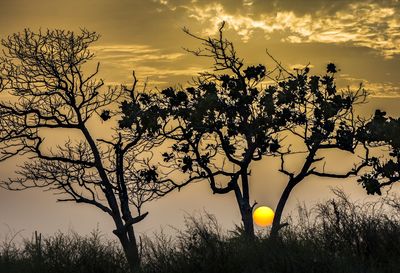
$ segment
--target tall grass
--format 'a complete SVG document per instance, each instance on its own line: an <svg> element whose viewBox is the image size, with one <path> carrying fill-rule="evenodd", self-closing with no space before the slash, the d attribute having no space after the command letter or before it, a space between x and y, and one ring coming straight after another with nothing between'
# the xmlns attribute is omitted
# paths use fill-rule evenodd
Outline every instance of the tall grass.
<svg viewBox="0 0 400 273"><path fill-rule="evenodd" d="M11 241L4 242L0 248L0 272L3 273L48 273L92 273L127 272L127 265L123 253L116 242L103 239L99 230L95 229L89 236L79 236L77 233L71 232L67 234L59 233L44 239L36 233L31 239L25 239L20 247Z"/></svg>
<svg viewBox="0 0 400 273"><path fill-rule="evenodd" d="M161 233L151 238L142 238L142 247L141 252L143 273L198 273L203 272L256 273L261 272L286 273L339 272L348 273L352 272L361 273L400 272L400 200L393 198L384 202L366 203L352 203L343 192L335 191L336 198L317 205L311 209L300 207L297 217L293 217L289 226L282 230L280 238L273 240L268 238L267 232L258 235L255 239L250 241L244 236L240 227L233 231L226 232L218 224L214 216L206 214L201 217L187 217L185 228L172 237ZM59 233L51 237L43 239L36 237L25 241L21 247L9 243L2 245L0 253L0 272L72 272L127 272L127 267L122 252L116 243L102 239L97 230L84 238L73 233L66 235Z"/></svg>
<svg viewBox="0 0 400 273"><path fill-rule="evenodd" d="M144 260L143 271L148 273L209 272L228 272L232 273L261 272L281 273L341 272L345 273L356 272L369 272L373 273L386 272L400 272L400 202L396 199L392 199L388 202L356 203L350 202L348 197L342 191L334 190L336 197L323 203L318 204L311 209L300 207L297 217L292 217L291 224L281 231L281 237L276 240L269 239L267 233L259 234L255 240L249 241L243 236L240 228L232 232L223 232L212 215L206 215L202 218L196 217L188 217L186 223L186 229L179 232L177 237L158 236L155 240L145 239Z"/></svg>

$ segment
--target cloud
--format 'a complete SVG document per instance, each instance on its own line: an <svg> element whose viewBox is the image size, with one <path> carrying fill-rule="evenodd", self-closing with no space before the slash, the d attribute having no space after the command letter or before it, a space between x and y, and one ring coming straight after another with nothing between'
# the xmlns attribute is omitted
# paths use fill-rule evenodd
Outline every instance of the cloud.
<svg viewBox="0 0 400 273"><path fill-rule="evenodd" d="M251 39L255 31L262 31L266 36L278 32L287 34L281 41L291 43L316 43L344 44L374 49L386 58L391 58L395 55L400 54L400 10L399 5L383 5L376 3L350 2L346 7L338 10L331 14L327 14L325 10L314 11L314 13L297 14L293 11L287 10L261 13L229 12L222 3L213 3L202 5L195 4L184 6L189 17L204 25L203 34L212 35L216 33L222 21L227 21L227 28L232 29L246 42ZM250 7L255 5L250 1L246 1L241 4Z"/></svg>
<svg viewBox="0 0 400 273"><path fill-rule="evenodd" d="M146 45L107 45L103 46L92 46L90 50L93 50L96 55L97 59L104 61L118 61L123 63L126 62L137 62L152 61L156 62L167 61L172 61L180 58L185 54L176 52L164 52L163 50L159 49Z"/></svg>
<svg viewBox="0 0 400 273"><path fill-rule="evenodd" d="M89 47L95 53L95 57L107 71L113 71L114 79L105 81L110 85L118 85L122 83L131 83L131 74L126 72L134 69L138 77L142 79L142 84L144 80L151 86L166 86L170 84L169 80L173 78L182 79L188 79L205 70L205 67L181 65L185 63L185 58L186 54L183 52L171 52L147 45L137 44L116 44L112 45L100 45Z"/></svg>
<svg viewBox="0 0 400 273"><path fill-rule="evenodd" d="M267 0L195 0L152 0L162 6L167 7L171 10L176 10L182 6L191 6L195 5L199 7L205 7L217 3L222 5L227 12L239 14L249 13L256 15L286 11L292 11L297 15L314 14L332 15L339 11L346 10L349 5L362 3L367 4L377 4L388 7L399 7L400 0L334 0L336 1L328 0Z"/></svg>
<svg viewBox="0 0 400 273"><path fill-rule="evenodd" d="M300 70L306 68L306 67L310 68L314 68L314 65L310 64L289 64L288 66L290 70Z"/></svg>
<svg viewBox="0 0 400 273"><path fill-rule="evenodd" d="M137 69L144 73L149 77L156 75L165 75L165 65L170 67L173 66L173 62L175 62L182 58L185 54L180 52L167 52L163 50L146 45L117 45L111 45L95 46L91 47L96 56L96 60L100 61L104 66L117 66L122 70L129 70L133 68ZM171 71L169 74L173 74Z"/></svg>
<svg viewBox="0 0 400 273"><path fill-rule="evenodd" d="M157 76L159 78L163 79L167 78L171 76L194 76L203 71L204 71L204 68L195 66L191 66L183 68L177 69L159 69L155 67L147 66L141 66L140 69L141 73L145 75L153 76Z"/></svg>
<svg viewBox="0 0 400 273"><path fill-rule="evenodd" d="M400 86L397 84L390 81L384 82L380 82L370 81L366 79L362 78L354 77L348 74L340 74L338 80L341 86L348 86L352 90L357 90L361 83L365 90L369 93L371 97L400 97Z"/></svg>
<svg viewBox="0 0 400 273"><path fill-rule="evenodd" d="M172 86L175 84L181 84L188 81L197 75L201 72L205 70L203 67L191 66L183 68L167 68L167 69L159 67L149 66L141 66L135 69L136 75L139 79L139 83L138 85L139 89L146 85L150 89L155 87L160 88L164 88ZM125 73L120 79L120 81L105 81L106 85L117 86L121 84L131 84L132 80L129 73Z"/></svg>
<svg viewBox="0 0 400 273"><path fill-rule="evenodd" d="M365 86L366 90L371 93L371 97L399 97L400 95L400 87L397 85L390 82L378 83L380 82L370 82L366 81Z"/></svg>

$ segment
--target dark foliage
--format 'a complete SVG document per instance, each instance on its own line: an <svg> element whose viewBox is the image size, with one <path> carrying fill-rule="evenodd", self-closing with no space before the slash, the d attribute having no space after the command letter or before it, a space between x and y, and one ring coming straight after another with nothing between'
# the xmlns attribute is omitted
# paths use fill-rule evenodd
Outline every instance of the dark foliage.
<svg viewBox="0 0 400 273"><path fill-rule="evenodd" d="M253 236L253 224L251 214L255 204L250 197L250 187L249 180L251 163L259 160L268 155L277 155L280 145L277 133L300 122L306 118L298 116L292 109L295 102L293 94L278 92L278 86L271 85L265 87L262 83L270 77L270 73L264 65L245 66L242 60L238 57L233 44L222 36L223 25L220 29L220 36L216 38L202 38L194 35L188 31L185 32L201 42L204 48L198 51L188 51L198 56L213 58L214 64L214 72L204 72L190 87L183 89L169 88L162 90L158 105L162 108L162 112L166 114L166 123L163 129L164 135L175 142L169 151L163 153L164 160L170 169L179 169L194 180L206 179L209 183L211 189L214 194L221 194L234 193L236 198L245 228L249 236Z"/></svg>
<svg viewBox="0 0 400 273"><path fill-rule="evenodd" d="M319 204L310 210L300 207L296 222L287 229L283 230L279 238L272 239L267 236L260 235L251 242L241 235L243 231L239 229L233 232L227 233L222 232L215 219L209 215L204 218L194 217L189 217L186 228L175 240L162 236L145 244L145 264L143 268L145 272L175 273L182 272L218 272L247 273L270 272L278 273L339 272L347 273L364 272L396 272L400 264L398 257L400 253L400 226L399 211L382 205L382 203L351 203L347 197L340 191L336 191L337 198Z"/></svg>
<svg viewBox="0 0 400 273"><path fill-rule="evenodd" d="M89 236L83 237L73 233L67 234L57 233L56 235L42 239L42 237L37 235L30 240L25 240L20 248L11 242L7 244L3 242L0 255L0 273L69 273L73 272L82 273L108 273L112 272L119 273L128 272L129 268L126 261L124 254L116 242L104 240L97 229Z"/></svg>
<svg viewBox="0 0 400 273"><path fill-rule="evenodd" d="M341 191L336 191L337 198L318 204L310 210L299 206L299 214L294 219L289 228L282 230L280 237L275 239L260 234L253 240L248 240L242 228L227 233L222 230L213 216L207 215L202 217L194 216L186 218L186 228L180 231L173 237L160 234L151 239L144 237L142 253L142 273L210 273L215 272L244 273L310 273L382 273L397 272L400 265L400 234L399 203L398 199L390 199L390 206L379 203L352 203ZM126 272L127 266L123 252L112 242L101 240L97 232L91 236L85 237L59 234L42 240L38 246L38 240L26 240L20 249L8 243L1 245L0 258L0 272L9 273L18 272L41 273L52 272L56 273L77 272L87 273L96 272Z"/></svg>
<svg viewBox="0 0 400 273"><path fill-rule="evenodd" d="M361 176L358 181L361 183L366 190L368 194L381 194L381 188L392 184L400 180L400 119L389 117L386 116L386 112L376 110L374 117L360 130L358 136L360 140L365 142L372 146L384 146L388 147L390 151L386 158L380 159L375 157L370 160L373 169L372 171Z"/></svg>
<svg viewBox="0 0 400 273"><path fill-rule="evenodd" d="M356 91L337 89L334 75L339 71L335 64L329 62L324 75L311 75L309 67L298 69L292 74L271 56L276 63L276 67L268 70L263 64L245 66L243 60L239 58L232 43L223 37L223 23L216 38L203 38L184 30L187 34L201 42L203 48L189 51L197 56L212 58L215 71L202 73L192 85L185 89L169 88L162 90L158 105L166 119L162 134L175 142L168 151L163 153L164 161L170 169L179 169L194 180L207 179L213 194L224 194L231 193L235 195L245 228L249 235L253 235L253 225L251 215L255 202L251 200L250 193L251 189L250 178L252 162L262 159L266 156L280 156L281 164L279 171L288 177L287 185L282 194L277 207L272 232L276 234L282 226L280 221L283 210L293 188L308 177L313 175L322 177L345 178L356 175L364 167L368 165L368 148L356 136L358 129L364 124L354 115L354 107L365 101L366 93L361 85ZM335 150L353 154L359 146L364 146L364 153L360 153L361 162L355 162L354 167L344 173L327 172L323 167L326 159L318 154L322 151ZM286 169L286 159L295 154L304 153L304 163L296 170ZM300 139L303 143L303 147L294 147L288 142L281 142L287 137L291 139Z"/></svg>

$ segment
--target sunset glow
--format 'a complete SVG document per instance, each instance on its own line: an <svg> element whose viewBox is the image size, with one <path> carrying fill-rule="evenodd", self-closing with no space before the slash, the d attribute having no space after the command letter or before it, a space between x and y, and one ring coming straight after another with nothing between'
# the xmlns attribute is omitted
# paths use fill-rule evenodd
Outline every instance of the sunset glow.
<svg viewBox="0 0 400 273"><path fill-rule="evenodd" d="M266 206L260 206L262 207L258 207L253 213L253 219L256 225L260 227L266 227L272 224L274 216L274 211L270 208Z"/></svg>

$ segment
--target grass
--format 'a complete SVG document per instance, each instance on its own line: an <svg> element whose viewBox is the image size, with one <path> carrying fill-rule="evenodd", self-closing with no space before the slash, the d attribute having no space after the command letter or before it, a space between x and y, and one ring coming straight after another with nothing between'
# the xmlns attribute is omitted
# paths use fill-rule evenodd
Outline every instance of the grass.
<svg viewBox="0 0 400 273"><path fill-rule="evenodd" d="M152 238L142 238L142 273L198 273L203 272L256 273L260 272L287 273L295 272L299 273L326 272L361 273L399 272L400 264L400 200L393 198L384 202L366 203L352 203L341 191L336 191L336 198L317 205L310 210L300 206L297 220L291 220L291 225L283 230L279 239L271 241L266 234L260 234L252 241L247 240L239 227L235 231L226 232L219 226L214 216L206 214L202 217L186 217L186 227L173 237L159 234ZM102 239L98 230L83 238L74 233L66 235L59 233L51 237L42 239L37 236L27 240L19 247L11 243L5 243L1 246L0 257L0 272L38 272L42 273L49 272L55 273L62 272L128 272L123 254L116 243Z"/></svg>
<svg viewBox="0 0 400 273"><path fill-rule="evenodd" d="M73 232L66 234L58 233L53 236L42 239L40 235L35 234L32 239L25 239L19 248L14 242L4 242L0 248L0 273L71 273L75 272L80 273L106 273L113 272L118 273L127 272L127 267L124 255L116 242L103 239L99 230L95 230L88 236L80 236Z"/></svg>

